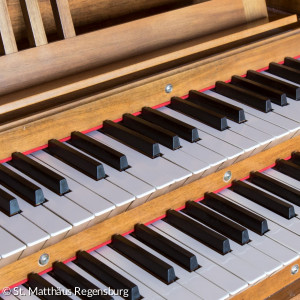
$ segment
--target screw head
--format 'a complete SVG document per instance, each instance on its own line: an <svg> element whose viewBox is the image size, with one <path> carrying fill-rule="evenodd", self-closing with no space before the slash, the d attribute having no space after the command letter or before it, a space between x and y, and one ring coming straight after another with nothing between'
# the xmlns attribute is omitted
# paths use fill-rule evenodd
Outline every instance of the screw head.
<svg viewBox="0 0 300 300"><path fill-rule="evenodd" d="M294 275L298 273L299 269L299 265L297 264L295 265L293 265L291 269L291 274Z"/></svg>
<svg viewBox="0 0 300 300"><path fill-rule="evenodd" d="M167 84L165 88L165 92L167 93L171 93L173 91L173 87L172 84Z"/></svg>
<svg viewBox="0 0 300 300"><path fill-rule="evenodd" d="M50 258L49 254L45 253L41 255L38 262L40 266L44 266L47 265L50 259Z"/></svg>
<svg viewBox="0 0 300 300"><path fill-rule="evenodd" d="M224 182L227 182L231 180L232 176L232 172L231 171L227 171L224 175L223 178Z"/></svg>

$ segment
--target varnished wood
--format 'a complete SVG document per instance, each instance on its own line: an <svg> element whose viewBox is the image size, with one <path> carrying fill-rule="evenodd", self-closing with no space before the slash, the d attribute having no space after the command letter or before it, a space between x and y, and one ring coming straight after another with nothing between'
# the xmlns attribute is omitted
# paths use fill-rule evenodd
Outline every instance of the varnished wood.
<svg viewBox="0 0 300 300"><path fill-rule="evenodd" d="M39 46L47 44L47 39L44 27L42 18L40 12L38 2L38 0L20 0L21 7L26 27L27 31L28 38L31 46Z"/></svg>
<svg viewBox="0 0 300 300"><path fill-rule="evenodd" d="M268 296L268 300L299 300L300 294L300 278L299 278L292 283L286 286L282 289L269 297Z"/></svg>
<svg viewBox="0 0 300 300"><path fill-rule="evenodd" d="M297 21L296 15L293 16L283 17L270 22L266 19L261 20L210 35L207 37L200 38L170 47L141 56L128 61L122 61L122 65L111 65L111 71L106 70L96 69L91 72L83 72L67 79L63 79L63 86L60 79L51 83L51 87L41 84L37 87L16 93L0 97L0 112L4 113L41 102L67 93L74 92L79 89L90 86L114 79L118 77L123 77L132 73L150 69L159 65L163 64L202 52L227 44L291 24ZM42 47L29 50L13 59L7 58L1 67L6 70L5 82L10 84L2 88L5 89L17 88L12 81L16 81L17 86L23 83L26 84L40 83L44 76L47 76L48 80L55 76L61 77L62 67L58 70L54 66L63 64L62 60L63 54L58 51L57 56L48 54L48 56L44 55L44 51ZM26 65L35 65L22 76L18 76L18 80L16 80L17 75L14 71L14 65L21 65L24 60ZM68 65L64 65L69 73L70 67L77 63L77 57L71 56L68 60ZM74 51L86 58L84 49L77 47L73 43ZM18 74L22 74L23 70L19 68ZM87 60L79 60L84 64ZM49 61L57 62L49 65ZM59 48L62 52L64 48ZM48 58L43 61L43 57ZM42 73L43 77L38 75Z"/></svg>
<svg viewBox="0 0 300 300"><path fill-rule="evenodd" d="M36 49L29 49L15 54L11 57L0 57L1 71L7 75L0 78L0 95L6 94L51 80L78 73L101 66L123 60L187 41L213 32L246 23L242 0L213 0L197 4L180 9L126 23L78 36L74 38L56 42ZM211 19L218 19L218 22L210 22ZM214 1L218 2L217 6ZM68 53L72 53L71 57Z"/></svg>
<svg viewBox="0 0 300 300"><path fill-rule="evenodd" d="M266 0L268 6L278 9L293 13L300 13L300 0L287 0L289 1L283 0Z"/></svg>
<svg viewBox="0 0 300 300"><path fill-rule="evenodd" d="M60 37L64 39L70 38L75 36L76 35L72 18L71 14L68 0L50 0L50 1L52 8L57 30Z"/></svg>
<svg viewBox="0 0 300 300"><path fill-rule="evenodd" d="M167 194L154 199L140 206L91 227L86 230L38 252L34 254L0 269L0 290L4 287L11 285L25 279L28 273L33 272L41 272L50 267L53 262L57 260L64 261L74 256L78 249L87 250L97 246L110 240L112 234L118 233L122 234L131 230L136 223L146 223L160 216L164 215L167 209L172 208L176 209L183 206L187 200L196 200L203 196L205 192L218 190L226 185L223 180L224 173L229 169L232 173L232 180L243 178L248 175L250 171L256 170L260 170L269 165L273 164L277 158L284 158L290 155L291 151L300 150L300 136L292 139L231 166L173 191ZM268 290L272 295L272 288L274 292L280 288L282 284L286 285L297 278L300 274L294 276L293 278L286 273L289 271L284 271L280 277L279 283L275 286L273 280ZM38 265L38 259L42 253L48 253L50 256L50 261L46 266L42 267ZM239 299L261 299L250 294L253 298L236 298ZM258 295L263 295L263 290L258 292Z"/></svg>
<svg viewBox="0 0 300 300"><path fill-rule="evenodd" d="M11 20L8 11L6 0L0 0L0 31L2 43L5 55L6 54L10 54L18 51L14 34L12 27Z"/></svg>
<svg viewBox="0 0 300 300"><path fill-rule="evenodd" d="M268 16L267 8L265 0L243 0L244 7L245 11L246 18L248 22L249 22L256 19L265 18Z"/></svg>
<svg viewBox="0 0 300 300"><path fill-rule="evenodd" d="M99 125L106 119L118 119L125 112L132 113L140 110L143 105L154 106L169 100L171 96L187 94L190 89L200 89L214 84L216 80L227 80L234 74L240 75L245 74L248 69L259 69L267 66L270 61L281 61L286 56L295 56L300 54L299 42L300 34L300 28L267 39L215 55L209 57L157 75L134 82L125 86L115 88L105 92L89 96L77 101L30 117L7 124L2 125L0 131L0 158L4 159L10 156L12 152L17 151L23 152L45 144L52 138L61 139L70 135L71 131L76 130L83 131ZM174 91L170 94L166 94L164 90L168 83L173 83ZM81 81L75 84L82 85ZM118 69L121 74L123 69Z"/></svg>
<svg viewBox="0 0 300 300"><path fill-rule="evenodd" d="M127 21L135 18L148 16L150 12L157 13L176 8L204 1L199 0L118 0L116 3L111 0L69 0L69 4L75 28L83 28L93 26L100 28L105 24L106 26L116 24L121 20ZM22 40L25 35L26 30L21 11L19 0L7 0L10 13L12 19L13 27L17 40ZM39 0L40 9L44 23L45 29L48 35L55 35L56 29L54 18L51 12L51 5L49 0Z"/></svg>

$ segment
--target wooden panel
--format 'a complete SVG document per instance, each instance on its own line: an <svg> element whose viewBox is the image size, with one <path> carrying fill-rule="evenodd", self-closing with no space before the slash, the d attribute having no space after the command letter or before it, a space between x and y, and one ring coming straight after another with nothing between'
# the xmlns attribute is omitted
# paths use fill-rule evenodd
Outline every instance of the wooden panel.
<svg viewBox="0 0 300 300"><path fill-rule="evenodd" d="M288 12L297 13L299 14L300 12L300 0L288 0L290 1L282 0L266 0L268 6L283 10Z"/></svg>
<svg viewBox="0 0 300 300"><path fill-rule="evenodd" d="M28 38L31 46L39 46L47 44L47 39L44 27L39 8L38 1L39 0L20 0L21 7L26 27Z"/></svg>
<svg viewBox="0 0 300 300"><path fill-rule="evenodd" d="M209 33L241 24L246 22L243 7L242 0L222 0L220 5L214 5L214 0L142 19L101 30L78 36L74 38L56 42L40 48L23 51L19 54L12 57L0 58L1 70L7 76L0 78L0 95L12 92L17 89L22 89L31 84L37 85L46 80L51 80L78 73L86 70L129 58L192 39ZM21 76L16 76L16 68ZM218 22L211 22L212 19L218 19ZM68 56L68 63L65 62Z"/></svg>
<svg viewBox="0 0 300 300"><path fill-rule="evenodd" d="M13 31L11 22L10 17L8 11L6 0L0 0L0 32L2 41L3 49L5 54L10 54L18 51L15 38Z"/></svg>
<svg viewBox="0 0 300 300"><path fill-rule="evenodd" d="M265 0L243 0L246 18L248 22L256 19L265 18L268 16L267 8Z"/></svg>
<svg viewBox="0 0 300 300"><path fill-rule="evenodd" d="M4 287L14 284L24 279L29 272L40 272L49 268L54 261L59 260L64 261L74 256L77 250L88 250L110 240L112 234L119 233L121 234L132 230L136 223L146 223L160 216L164 215L167 209L172 208L176 209L183 206L187 200L196 200L203 196L206 191L214 191L225 186L223 179L224 173L229 169L232 173L232 180L243 178L248 175L250 171L256 170L260 170L269 165L273 164L277 158L286 158L293 150L300 150L300 136L297 137L231 166L228 168L217 172L173 191L167 194L154 199L140 206L105 221L94 226L59 243L49 247L21 260L4 267L0 269L0 290ZM38 264L38 259L42 253L48 253L50 256L50 262L45 266L41 268ZM287 270L282 275L280 283L287 284L291 276L287 276ZM275 286L273 281L273 292L280 288L280 284ZM294 280L300 276L300 272L292 278ZM261 299L252 294L252 298L246 299ZM259 296L264 293L262 288Z"/></svg>
<svg viewBox="0 0 300 300"><path fill-rule="evenodd" d="M71 14L68 0L50 0L55 20L57 30L60 37L64 39L73 37L76 35L73 23Z"/></svg>
<svg viewBox="0 0 300 300"><path fill-rule="evenodd" d="M299 300L300 294L300 279L297 279L292 283L282 289L268 298L268 300L288 300L290 299L295 300ZM298 294L298 298L297 296Z"/></svg>
<svg viewBox="0 0 300 300"><path fill-rule="evenodd" d="M187 94L190 89L200 89L214 84L216 80L229 80L233 74L244 75L248 69L259 69L267 66L270 61L282 61L285 56L295 56L300 54L299 40L300 36L300 28L252 44L219 54L179 68L148 78L144 79L122 87L115 88L103 93L90 96L76 102L41 113L29 118L11 123L2 125L0 130L0 159L8 157L15 151L26 151L45 144L52 138L61 139L70 135L70 131L77 130L82 131L100 125L104 119L119 119L124 112L132 113L139 111L143 105L154 106L169 100L171 96ZM171 82L174 88L172 94L165 94L164 87Z"/></svg>
<svg viewBox="0 0 300 300"><path fill-rule="evenodd" d="M68 78L64 78L63 84L61 79L51 82L51 87L46 84L30 89L28 89L1 97L0 113L5 113L44 101L68 93L73 93L79 90L83 87L87 87L107 81L116 79L118 77L122 77L148 69L176 60L202 52L227 44L282 27L297 22L297 16L293 15L270 22L264 19L213 34L206 37L197 39L147 54L130 60L124 61L120 64L112 65L110 67L100 68L86 72L82 72ZM48 70L48 61L44 62L40 61L35 67L36 78L31 72L30 77L26 76L21 76L17 83L19 84L24 80L29 84L28 78L35 82L42 77L37 77L43 70L43 74L51 74L52 69ZM31 57L41 57L41 48L29 50L36 54ZM11 74L7 71L5 76L12 80L17 78L15 72ZM68 60L69 65L73 65L73 55ZM59 64L59 62L55 63L56 59L52 58L53 63L50 66ZM53 74L57 75L58 71L54 67ZM29 60L25 63L30 65ZM20 70L18 74L22 75ZM10 81L10 89L12 84Z"/></svg>

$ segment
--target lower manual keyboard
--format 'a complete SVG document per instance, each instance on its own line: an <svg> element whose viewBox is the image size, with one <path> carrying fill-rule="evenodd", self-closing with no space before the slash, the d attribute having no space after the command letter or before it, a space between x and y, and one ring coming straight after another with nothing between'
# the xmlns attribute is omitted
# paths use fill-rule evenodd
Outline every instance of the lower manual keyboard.
<svg viewBox="0 0 300 300"><path fill-rule="evenodd" d="M299 212L300 208L300 181L288 175L281 172L278 163L273 168L260 173L256 172L243 182L234 182L232 186L216 194L207 192L199 203L189 201L182 211L168 210L164 218L147 226L138 223L132 233L124 236L114 234L111 243L91 252L79 251L74 261L63 264L58 262L54 263L52 271L42 275L30 274L25 284L15 288L10 296L4 294L0 295L4 299L35 299L39 298L48 299L49 295L42 295L44 287L53 287L50 293L58 294L63 290L68 297L74 299L82 298L83 293L97 293L97 299L202 299L206 300L225 299L264 279L299 258L300 250ZM292 158L286 162L297 172L300 164L300 153L293 153ZM276 211L276 205L289 208L296 213L289 216L283 216L281 211ZM248 188L253 193L247 194Z"/></svg>

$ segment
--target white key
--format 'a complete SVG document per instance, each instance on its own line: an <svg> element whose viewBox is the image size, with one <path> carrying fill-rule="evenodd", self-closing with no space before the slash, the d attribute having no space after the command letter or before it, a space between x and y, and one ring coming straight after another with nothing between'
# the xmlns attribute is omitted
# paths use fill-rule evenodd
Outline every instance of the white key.
<svg viewBox="0 0 300 300"><path fill-rule="evenodd" d="M94 216L86 210L76 204L64 196L59 196L34 180L8 164L4 164L4 165L25 178L33 183L43 189L44 196L48 201L43 204L43 206L50 210L71 225L72 225L72 229L68 232L67 237L81 231L87 227L90 221L94 219Z"/></svg>
<svg viewBox="0 0 300 300"><path fill-rule="evenodd" d="M206 162L199 160L205 156L203 152L202 156L195 157L197 156L192 156L185 152L180 149L174 151L165 147L160 145L161 151L163 154L165 159L169 160L169 161L174 163L181 167L183 167L188 170L193 174L185 183L186 184L200 178L205 172L206 175L213 171L216 171L217 169L225 160L224 157L218 160L214 160L211 164L211 153L207 153L207 160ZM209 152L209 150L205 148L206 152Z"/></svg>
<svg viewBox="0 0 300 300"><path fill-rule="evenodd" d="M300 220L297 218L293 218L289 220L267 209L262 206L257 204L246 198L228 189L221 191L220 194L249 209L254 211L256 213L261 215L266 218L271 220L281 226L299 235L300 233Z"/></svg>
<svg viewBox="0 0 300 300"><path fill-rule="evenodd" d="M158 300L162 300L163 298L150 289L145 285L138 279L132 277L132 275L127 273L122 269L115 265L104 257L99 255L96 251L94 251L90 253L90 254L97 259L104 263L111 268L138 286L139 291L141 296L145 299L149 300L153 299Z"/></svg>
<svg viewBox="0 0 300 300"><path fill-rule="evenodd" d="M148 252L172 266L174 267L175 273L178 278L176 282L192 292L200 297L200 298L209 300L210 299L225 299L230 295L225 291L202 276L195 272L189 272L184 269L175 263L174 263L164 256L160 254L151 248L131 236L126 236L127 239L133 242L137 245L141 247Z"/></svg>
<svg viewBox="0 0 300 300"><path fill-rule="evenodd" d="M97 131L98 132L94 131L87 134L89 136L123 153L127 156L131 168L127 169L127 172L131 174L153 186L157 189L161 190L161 194L165 193L174 189L184 184L184 183L192 174L192 173L160 157L154 158L156 159L151 159L128 147L121 143Z"/></svg>
<svg viewBox="0 0 300 300"><path fill-rule="evenodd" d="M286 265L290 263L299 257L299 255L294 251L293 251L268 237L267 238L267 234L261 236L257 234L249 229L247 229L248 231L249 237L251 241L248 245L255 248L264 253L270 257L280 262L284 265ZM211 209L212 210L219 215L220 215L228 219L230 219L218 212ZM239 224L238 223L232 220L230 221L237 224ZM230 242L232 246L232 242L230 241Z"/></svg>
<svg viewBox="0 0 300 300"><path fill-rule="evenodd" d="M114 291L112 289L111 291L108 287L91 275L73 263L71 262L66 264L69 267L80 275L84 277L85 279L89 281L103 291L103 294L101 295L105 295L107 294L111 296L115 299L117 300L121 300L123 299L120 294L117 293L120 292L116 290L116 293L113 293L109 294L109 293Z"/></svg>
<svg viewBox="0 0 300 300"><path fill-rule="evenodd" d="M71 290L63 285L51 276L50 275L46 273L47 274L43 274L42 277L55 287L61 289L61 291L64 291L65 295L66 295L72 299L75 300L79 300L80 298L75 295Z"/></svg>
<svg viewBox="0 0 300 300"><path fill-rule="evenodd" d="M231 240L230 241L232 252L235 255L246 261L254 267L258 269L263 269L266 274L269 275L275 272L283 267L283 263L280 262L267 255L248 244L242 246L238 244Z"/></svg>
<svg viewBox="0 0 300 300"><path fill-rule="evenodd" d="M21 255L22 253L26 248L26 246L21 242L2 228L0 228L0 242L1 240L0 247L0 267L2 267L17 260Z"/></svg>
<svg viewBox="0 0 300 300"><path fill-rule="evenodd" d="M18 299L23 300L36 300L40 299L32 292L30 292L27 288L22 285L19 286L14 288L14 295L17 296Z"/></svg>
<svg viewBox="0 0 300 300"><path fill-rule="evenodd" d="M5 300L18 300L18 298L12 294L8 295L4 295L3 292L1 295L0 293L0 297L4 299Z"/></svg>
<svg viewBox="0 0 300 300"><path fill-rule="evenodd" d="M187 299L200 299L198 297L187 290L175 282L168 285L164 283L132 262L121 255L117 252L107 246L102 247L95 251L110 261L117 266L125 271L138 280L141 281L151 289L163 297L167 299L183 299L179 296L185 295L184 297Z"/></svg>
<svg viewBox="0 0 300 300"><path fill-rule="evenodd" d="M168 224L163 221L158 221L152 224L152 225L159 229L180 242L186 245L194 251L195 251L232 273L238 277L246 281L247 283L252 284L266 277L266 274L256 269L251 265L244 261L238 257L228 253L224 256L214 251L208 247L194 239L172 226Z"/></svg>
<svg viewBox="0 0 300 300"><path fill-rule="evenodd" d="M247 244L246 244L242 246L238 244L232 240L229 239L232 252L230 253L236 256L245 261L254 267L254 268L262 273L267 273L265 274L269 275L278 270L283 266L283 264L275 260L254 248ZM207 227L209 227L204 224L200 222L199 222L188 215L185 214L183 215L193 220L198 223L202 224L203 226ZM212 230L216 232L218 232L217 231L210 228Z"/></svg>
<svg viewBox="0 0 300 300"><path fill-rule="evenodd" d="M113 168L101 161L104 168L105 172L107 176L106 180L110 182L131 194L135 196L136 198L130 205L128 209L131 209L155 197L157 190L152 186L132 175L126 172L126 170L121 172ZM95 160L101 162L99 160L93 157L87 153L69 144L68 146L73 148L82 153L94 159Z"/></svg>
<svg viewBox="0 0 300 300"><path fill-rule="evenodd" d="M135 198L134 196L105 180L105 179L97 181L87 176L52 156L43 151L39 151L31 155L42 164L45 163L49 167L59 173L62 173L66 178L72 192L64 195L70 197L71 200L76 199L75 202L89 210L94 214L100 215L102 220L110 214L110 216L117 214L116 209L119 213L126 210ZM77 199L75 198L77 194Z"/></svg>
<svg viewBox="0 0 300 300"><path fill-rule="evenodd" d="M27 246L23 252L20 258L22 258L38 251L42 248L45 243L50 237L47 233L42 230L37 226L25 218L20 213L12 217L8 217L8 216L1 212L0 213L0 226L18 239Z"/></svg>
<svg viewBox="0 0 300 300"><path fill-rule="evenodd" d="M149 229L150 228L166 238L172 241L188 251L192 252L196 256L198 263L201 267L195 271L197 273L201 275L222 288L228 292L232 295L239 293L239 292L244 289L249 285L245 281L239 278L230 272L221 267L200 254L192 250L186 245L175 239L171 236L169 236L164 232L152 225L149 225Z"/></svg>
<svg viewBox="0 0 300 300"><path fill-rule="evenodd" d="M274 137L271 146L278 144L290 138L300 129L299 125L294 122L272 112L265 113L257 110L244 104L217 93L210 91L206 91L205 93L224 101L231 104L237 105L245 110L247 120L246 124L258 130L266 133Z"/></svg>
<svg viewBox="0 0 300 300"><path fill-rule="evenodd" d="M229 130L219 131L192 118L166 107L164 107L157 109L160 111L177 119L187 123L199 129L199 135L201 139L201 132L204 132L226 143L228 143L243 150L244 152L239 158L239 160L246 158L255 151L254 150L261 147L254 141L250 139L244 137ZM201 144L201 141L198 142Z"/></svg>

